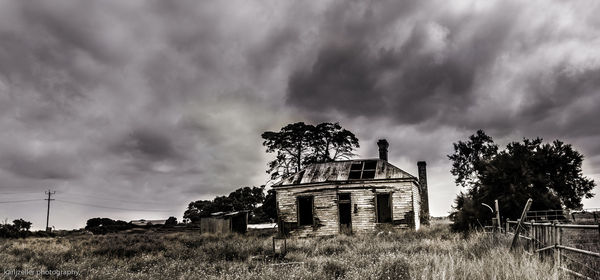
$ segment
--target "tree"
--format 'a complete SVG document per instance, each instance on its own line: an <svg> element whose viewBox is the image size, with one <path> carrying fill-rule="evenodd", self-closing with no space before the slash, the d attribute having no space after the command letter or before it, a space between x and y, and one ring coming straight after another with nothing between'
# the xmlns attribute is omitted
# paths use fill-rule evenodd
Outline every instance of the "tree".
<svg viewBox="0 0 600 280"><path fill-rule="evenodd" d="M252 217L252 222L257 223L271 222L276 221L277 217L276 199L276 195L275 190L269 189L265 198L261 206L257 207L254 211L254 217Z"/></svg>
<svg viewBox="0 0 600 280"><path fill-rule="evenodd" d="M353 149L359 147L359 142L355 135L351 132L343 128L337 123L321 123L316 126L312 135L313 139L311 145L315 152L307 158L306 162L325 162L334 161L340 159L346 159L354 156Z"/></svg>
<svg viewBox="0 0 600 280"><path fill-rule="evenodd" d="M177 225L177 218L172 216L168 218L165 223L166 226L173 226Z"/></svg>
<svg viewBox="0 0 600 280"><path fill-rule="evenodd" d="M5 222L4 224L0 224L0 238L24 238L31 235L30 228L32 223L21 219L13 220L13 224L9 224Z"/></svg>
<svg viewBox="0 0 600 280"><path fill-rule="evenodd" d="M111 232L116 232L129 229L133 227L133 225L127 222L120 220L113 220L109 218L90 218L86 223L85 229L90 231L95 234L105 234Z"/></svg>
<svg viewBox="0 0 600 280"><path fill-rule="evenodd" d="M595 186L595 182L583 176L581 168L583 156L569 145L557 140L551 143L543 143L542 138L530 139L525 139L521 142L510 142L504 150L498 151L491 137L487 136L483 131L478 131L476 135L471 136L467 142L461 142L454 144L455 154L447 156L453 161L452 173L456 178L456 183L466 188L466 192L461 192L455 201L454 228L460 230L464 230L488 221L492 218L492 214L482 203L493 205L495 199L499 199L500 213L506 218L517 219L527 199L531 197L534 202L530 210L543 210L568 208L577 209L582 207L582 198L589 198L593 196L592 190Z"/></svg>
<svg viewBox="0 0 600 280"><path fill-rule="evenodd" d="M314 126L305 124L304 122L298 122L293 124L289 124L284 127L278 132L267 131L261 135L264 140L263 145L267 147L266 152L271 153L276 152L276 159L268 163L268 168L267 173L271 173L271 178L274 179L299 171L306 162L306 157L310 157L311 151L311 144L314 138Z"/></svg>
<svg viewBox="0 0 600 280"><path fill-rule="evenodd" d="M18 219L13 221L13 224L17 231L29 231L30 227L31 227L32 223L24 220L22 219Z"/></svg>
<svg viewBox="0 0 600 280"><path fill-rule="evenodd" d="M343 128L337 123L322 123L316 126L301 122L285 125L279 132L267 131L261 135L264 140L263 145L267 148L266 153L276 153L275 159L268 163L268 168L267 173L271 174L271 179L273 180L284 177L299 171L305 166L312 163L332 161L351 157L353 149L359 147L359 142L353 133Z"/></svg>
<svg viewBox="0 0 600 280"><path fill-rule="evenodd" d="M451 172L452 175L456 176L455 183L463 187L473 187L478 184L478 177L487 164L497 153L498 147L490 136L486 135L483 130L478 130L475 134L470 136L468 141L465 142L461 141L453 144L455 153L447 157L453 162Z"/></svg>

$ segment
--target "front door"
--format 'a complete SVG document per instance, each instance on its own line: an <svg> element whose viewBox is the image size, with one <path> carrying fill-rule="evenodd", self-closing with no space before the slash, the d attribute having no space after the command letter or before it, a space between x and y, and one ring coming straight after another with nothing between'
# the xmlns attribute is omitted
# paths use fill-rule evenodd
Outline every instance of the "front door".
<svg viewBox="0 0 600 280"><path fill-rule="evenodd" d="M380 223L391 223L392 221L392 211L391 198L390 193L379 193L381 194L377 194L376 198L377 212L377 222Z"/></svg>
<svg viewBox="0 0 600 280"><path fill-rule="evenodd" d="M351 203L350 194L339 194L338 198L339 218L340 229L340 233L347 234L352 234L351 217Z"/></svg>

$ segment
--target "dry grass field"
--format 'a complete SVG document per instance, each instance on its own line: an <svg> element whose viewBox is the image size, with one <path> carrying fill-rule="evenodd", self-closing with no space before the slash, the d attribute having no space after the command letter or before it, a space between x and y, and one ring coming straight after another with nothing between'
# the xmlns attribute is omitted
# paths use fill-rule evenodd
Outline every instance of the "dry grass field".
<svg viewBox="0 0 600 280"><path fill-rule="evenodd" d="M231 235L224 236L202 235L191 232L172 233L112 234L97 236L82 235L59 238L37 238L0 240L0 267L5 278L14 278L6 271L23 270L46 270L77 271L81 279L362 279L551 279L555 276L551 263L545 263L523 252L509 253L507 249L509 241L504 235L494 237L489 234L475 233L465 239L462 235L450 232L448 225L440 224L424 228L418 232L396 231L379 234L306 239L288 239L288 256L276 260L260 257L270 254L272 243L271 237ZM29 275L25 279L67 279L76 277L67 275L55 276ZM560 275L561 279L566 279L567 275Z"/></svg>

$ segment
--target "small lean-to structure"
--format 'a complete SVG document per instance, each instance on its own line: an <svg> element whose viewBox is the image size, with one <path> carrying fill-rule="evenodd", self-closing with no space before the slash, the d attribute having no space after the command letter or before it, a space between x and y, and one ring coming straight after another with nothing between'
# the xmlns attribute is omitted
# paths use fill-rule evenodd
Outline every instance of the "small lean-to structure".
<svg viewBox="0 0 600 280"><path fill-rule="evenodd" d="M279 234L303 237L370 232L386 226L419 229L421 222L427 223L429 215L428 210L427 187L425 161L418 162L418 178L389 163L387 157L388 142L384 139L378 141L380 155L378 159L362 159L310 164L304 169L284 179L273 186L276 194Z"/></svg>

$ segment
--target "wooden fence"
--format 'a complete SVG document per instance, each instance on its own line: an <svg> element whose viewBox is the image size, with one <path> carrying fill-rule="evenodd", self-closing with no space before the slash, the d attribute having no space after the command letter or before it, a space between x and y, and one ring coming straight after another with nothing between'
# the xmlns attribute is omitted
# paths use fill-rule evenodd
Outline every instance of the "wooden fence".
<svg viewBox="0 0 600 280"><path fill-rule="evenodd" d="M555 264L555 268L563 270L573 275L588 279L600 279L600 224L594 225L570 224L562 224L557 221L551 222L528 222L520 223L520 229L516 230L519 224L519 221L511 221L507 219L505 226L505 234L513 234L519 232L519 239L524 240L523 247L532 254L537 254L544 259L552 259Z"/></svg>

